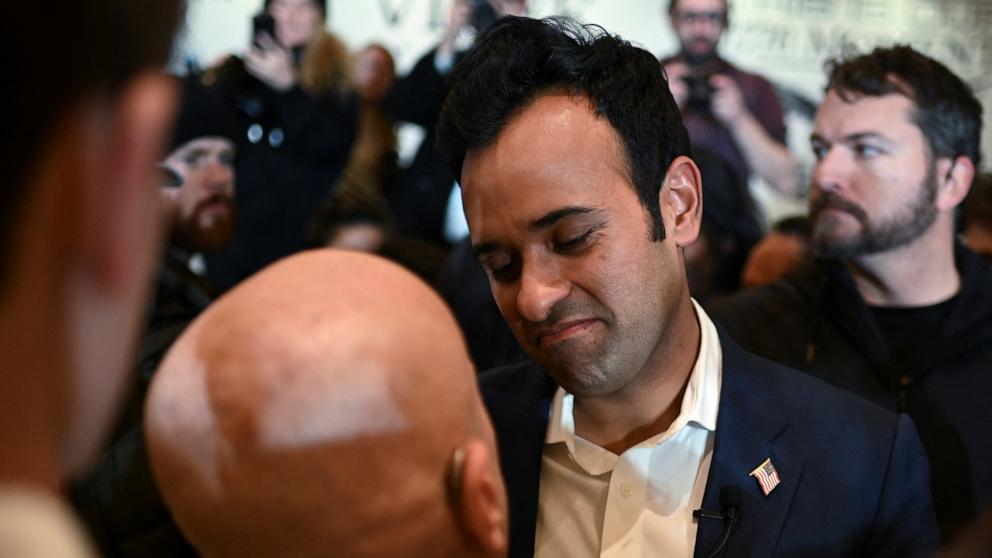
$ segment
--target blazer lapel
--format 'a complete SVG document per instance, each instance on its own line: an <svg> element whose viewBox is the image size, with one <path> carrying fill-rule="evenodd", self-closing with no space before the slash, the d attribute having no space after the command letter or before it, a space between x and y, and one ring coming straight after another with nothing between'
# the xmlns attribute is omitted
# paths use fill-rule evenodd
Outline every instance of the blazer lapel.
<svg viewBox="0 0 992 558"><path fill-rule="evenodd" d="M541 468L543 451L549 419L550 403L556 386L537 365L531 365L514 375L515 379L507 389L484 389L484 397L496 430L501 466L509 501L509 558L532 557L534 552Z"/></svg>
<svg viewBox="0 0 992 558"><path fill-rule="evenodd" d="M803 461L801 457L776 448L775 439L788 428L788 419L778 412L779 407L769 386L762 385L754 369L761 365L729 341L727 336L720 331L723 353L723 376L714 449L702 505L707 510L720 511L720 492L724 486L736 486L741 490L742 502L739 512L740 521L735 525L724 556L772 556L778 541L802 475ZM699 519L694 556L707 557L719 544L725 522L713 519ZM766 496L751 472L769 457L778 473L781 482Z"/></svg>

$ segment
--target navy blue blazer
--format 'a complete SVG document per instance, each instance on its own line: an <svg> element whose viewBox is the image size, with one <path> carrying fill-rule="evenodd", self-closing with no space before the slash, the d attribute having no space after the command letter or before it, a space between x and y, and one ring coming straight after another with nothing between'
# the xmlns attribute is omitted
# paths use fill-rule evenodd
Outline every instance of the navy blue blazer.
<svg viewBox="0 0 992 558"><path fill-rule="evenodd" d="M746 353L721 333L723 376L713 456L701 507L720 511L719 494L723 486L732 485L742 489L741 517L728 542L725 557L828 557L867 556L880 557L933 556L940 545L930 493L927 460L913 423L906 415L898 415L811 377ZM510 558L533 557L538 507L541 462L552 398L557 386L537 364L529 363L487 371L480 376L482 392L497 433L501 465L509 497L510 531ZM703 558L718 546L724 524L720 519L700 519L694 555ZM767 458L771 458L782 481L767 497L749 473Z"/></svg>

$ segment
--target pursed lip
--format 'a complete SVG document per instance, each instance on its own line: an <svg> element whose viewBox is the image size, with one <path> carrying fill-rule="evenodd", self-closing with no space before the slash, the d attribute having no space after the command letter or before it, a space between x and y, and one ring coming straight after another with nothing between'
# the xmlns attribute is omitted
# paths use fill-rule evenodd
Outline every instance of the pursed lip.
<svg viewBox="0 0 992 558"><path fill-rule="evenodd" d="M599 320L595 318L585 318L557 322L551 326L540 328L535 332L534 337L536 345L540 346L556 342L565 339L586 329Z"/></svg>

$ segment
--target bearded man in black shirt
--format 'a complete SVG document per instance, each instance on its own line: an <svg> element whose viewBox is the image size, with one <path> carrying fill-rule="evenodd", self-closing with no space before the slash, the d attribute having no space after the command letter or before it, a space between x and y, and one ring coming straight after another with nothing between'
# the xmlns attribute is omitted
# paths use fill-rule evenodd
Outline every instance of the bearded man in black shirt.
<svg viewBox="0 0 992 558"><path fill-rule="evenodd" d="M955 240L955 210L966 196L979 163L982 108L966 84L943 65L902 45L831 63L826 94L815 120L811 144L817 160L812 174L810 214L814 247L819 257L806 270L766 287L744 292L711 308L711 312L747 350L808 372L890 408L912 415L931 461L933 496L945 540L992 502L992 407L987 400L992 389L992 272L984 261Z"/></svg>

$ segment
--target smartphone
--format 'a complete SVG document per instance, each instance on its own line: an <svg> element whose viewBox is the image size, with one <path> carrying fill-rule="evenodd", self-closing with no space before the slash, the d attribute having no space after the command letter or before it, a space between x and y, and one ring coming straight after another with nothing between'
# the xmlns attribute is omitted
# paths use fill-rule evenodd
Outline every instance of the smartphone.
<svg viewBox="0 0 992 558"><path fill-rule="evenodd" d="M260 47L258 40L259 33L267 33L273 40L277 41L275 30L275 21L273 17L266 13L261 13L255 16L254 16L252 21L253 27L252 33L253 41L256 47Z"/></svg>

